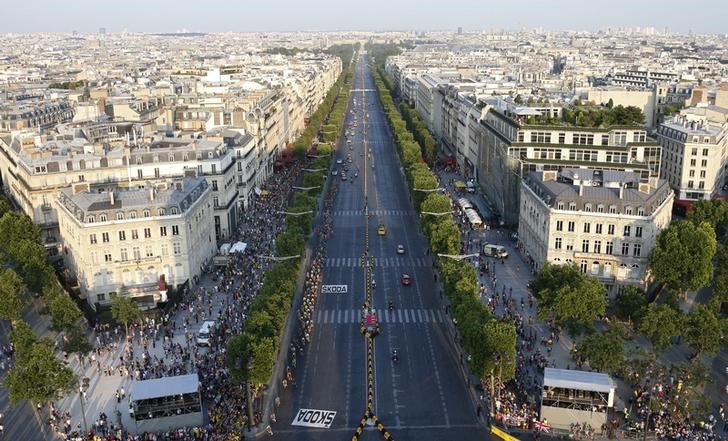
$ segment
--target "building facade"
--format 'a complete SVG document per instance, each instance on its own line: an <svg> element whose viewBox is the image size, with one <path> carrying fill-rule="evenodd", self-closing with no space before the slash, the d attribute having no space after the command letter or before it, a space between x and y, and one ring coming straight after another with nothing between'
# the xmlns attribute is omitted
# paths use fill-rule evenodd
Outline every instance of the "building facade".
<svg viewBox="0 0 728 441"><path fill-rule="evenodd" d="M161 277L169 286L178 286L199 275L205 265L216 252L211 185L203 177L187 177L180 180L155 185L150 183L145 189L116 188L103 193L91 191L88 183L80 183L62 190L54 203L62 236L61 242L65 263L71 277L78 281L82 297L87 299L90 305L106 305L117 295L129 296L150 307L163 299L159 289Z"/></svg>
<svg viewBox="0 0 728 441"><path fill-rule="evenodd" d="M603 170L579 169L564 169L560 171L531 171L521 183L521 195L519 215L519 239L535 270L539 270L547 262L555 264L575 264L585 273L595 276L605 284L610 295L615 295L621 285L645 285L650 253L660 232L669 225L674 194L666 181L654 177L644 182L638 173Z"/></svg>

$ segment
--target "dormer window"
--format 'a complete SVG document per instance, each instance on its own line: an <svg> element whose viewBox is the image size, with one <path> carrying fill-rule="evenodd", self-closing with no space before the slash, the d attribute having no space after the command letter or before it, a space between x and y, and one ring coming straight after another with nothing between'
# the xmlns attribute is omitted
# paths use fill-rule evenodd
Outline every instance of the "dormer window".
<svg viewBox="0 0 728 441"><path fill-rule="evenodd" d="M597 210L595 210L599 213L603 213L604 211L604 205L600 204L598 205L597 206Z"/></svg>
<svg viewBox="0 0 728 441"><path fill-rule="evenodd" d="M122 212L118 212L120 213L117 213L117 220L124 220L124 214Z"/></svg>
<svg viewBox="0 0 728 441"><path fill-rule="evenodd" d="M95 217L93 216L88 216L87 219L87 223L94 223L95 221Z"/></svg>
<svg viewBox="0 0 728 441"><path fill-rule="evenodd" d="M174 154L170 153L168 157L169 162L174 162L175 160Z"/></svg>
<svg viewBox="0 0 728 441"><path fill-rule="evenodd" d="M141 165L142 163L142 159L141 157L137 157L136 159L136 163L137 165Z"/></svg>
<svg viewBox="0 0 728 441"><path fill-rule="evenodd" d="M107 216L104 214L102 214L99 216L100 222L106 222L107 220Z"/></svg>
<svg viewBox="0 0 728 441"><path fill-rule="evenodd" d="M592 212L592 205L589 203L587 203L586 205L585 203L584 210L587 212Z"/></svg>
<svg viewBox="0 0 728 441"><path fill-rule="evenodd" d="M625 207L625 214L628 215L632 215L633 213L633 208L629 206L627 207Z"/></svg>
<svg viewBox="0 0 728 441"><path fill-rule="evenodd" d="M643 216L645 215L645 211L644 208L640 207L637 210L637 215L639 216Z"/></svg>
<svg viewBox="0 0 728 441"><path fill-rule="evenodd" d="M178 210L177 207L172 207L171 209L171 213L172 215L176 215L178 214Z"/></svg>
<svg viewBox="0 0 728 441"><path fill-rule="evenodd" d="M564 203L562 202L558 202L557 205L557 209L562 210L564 209Z"/></svg>
<svg viewBox="0 0 728 441"><path fill-rule="evenodd" d="M158 163L159 161L159 157L158 155L154 155L153 157L153 161L154 163Z"/></svg>
<svg viewBox="0 0 728 441"><path fill-rule="evenodd" d="M143 212L143 217L146 218L150 217L151 215L150 210L146 209Z"/></svg>
<svg viewBox="0 0 728 441"><path fill-rule="evenodd" d="M616 206L614 205L610 205L609 208L609 213L612 214L616 214L617 210Z"/></svg>
<svg viewBox="0 0 728 441"><path fill-rule="evenodd" d="M569 205L569 210L572 211L576 211L576 203L572 202L570 202Z"/></svg>
<svg viewBox="0 0 728 441"><path fill-rule="evenodd" d="M212 151L211 151L209 152L208 153L208 158L211 159L215 156L214 155Z"/></svg>
<svg viewBox="0 0 728 441"><path fill-rule="evenodd" d="M164 216L165 214L165 209L163 208L159 208L158 211L158 215L160 216Z"/></svg>
<svg viewBox="0 0 728 441"><path fill-rule="evenodd" d="M136 219L137 215L135 211L131 211L129 214L130 219Z"/></svg>

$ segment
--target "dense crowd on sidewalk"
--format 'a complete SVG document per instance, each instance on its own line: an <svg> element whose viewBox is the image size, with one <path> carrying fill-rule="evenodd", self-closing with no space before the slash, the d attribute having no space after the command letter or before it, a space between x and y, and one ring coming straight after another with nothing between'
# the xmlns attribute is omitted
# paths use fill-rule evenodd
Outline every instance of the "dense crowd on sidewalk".
<svg viewBox="0 0 728 441"><path fill-rule="evenodd" d="M227 337L241 333L250 305L262 286L264 272L274 261L265 257L273 254L275 237L285 229L285 213L291 188L302 167L297 163L273 175L266 184L267 195L257 197L243 215L237 233L230 239L244 241L247 245L245 252L230 254L226 266L209 268L211 283L205 281L187 290L179 303L157 320L149 319L137 325L131 325L127 336L120 327L96 326L94 332L95 350L79 363L87 377L120 376L124 380L141 380L197 372L201 385L201 395L208 410L209 422L203 427L192 427L164 432L132 434L122 428L120 414L128 409L121 404L126 395L123 388L116 393L117 415L109 416L103 413L92 419L85 434L80 422L73 427L69 410L57 409L55 403L50 404L48 425L63 439L73 440L140 441L187 440L218 441L234 441L244 437L250 413L254 424L262 423L258 397L263 388L256 389L253 394L254 409L248 410L245 386L233 386L226 364L225 350ZM321 255L317 256L307 278L308 288L301 317L305 332L297 344L304 345L311 326L311 314L316 301L311 283L320 283ZM203 320L216 320L209 348L199 348L195 343L194 332ZM80 399L88 400L88 380L84 382ZM319 233L326 231L330 216Z"/></svg>

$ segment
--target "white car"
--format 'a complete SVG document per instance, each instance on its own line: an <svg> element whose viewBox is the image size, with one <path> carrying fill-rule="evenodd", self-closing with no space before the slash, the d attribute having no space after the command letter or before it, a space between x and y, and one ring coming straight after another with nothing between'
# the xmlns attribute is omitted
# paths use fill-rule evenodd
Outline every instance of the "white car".
<svg viewBox="0 0 728 441"><path fill-rule="evenodd" d="M337 159L336 162L336 164L340 164L339 165L343 163L344 162L340 159Z"/></svg>
<svg viewBox="0 0 728 441"><path fill-rule="evenodd" d="M331 173L332 176L336 176L338 175L338 171L336 170L332 170Z"/></svg>
<svg viewBox="0 0 728 441"><path fill-rule="evenodd" d="M397 254L405 254L405 249L404 245L400 244L398 244L397 247Z"/></svg>

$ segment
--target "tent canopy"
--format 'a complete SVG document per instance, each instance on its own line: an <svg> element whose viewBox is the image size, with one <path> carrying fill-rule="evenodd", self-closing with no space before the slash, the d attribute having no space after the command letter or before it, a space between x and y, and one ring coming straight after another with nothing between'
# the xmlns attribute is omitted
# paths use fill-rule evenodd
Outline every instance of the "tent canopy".
<svg viewBox="0 0 728 441"><path fill-rule="evenodd" d="M471 224L475 225L479 225L482 224L482 220L475 210L471 209L466 209L465 212L466 215Z"/></svg>
<svg viewBox="0 0 728 441"><path fill-rule="evenodd" d="M137 381L132 382L131 393L134 401L138 401L176 395L192 393L199 391L199 379L197 374L184 375Z"/></svg>
<svg viewBox="0 0 728 441"><path fill-rule="evenodd" d="M458 205L462 208L460 209L466 210L473 207L469 200L466 198L462 197L457 200Z"/></svg>
<svg viewBox="0 0 728 441"><path fill-rule="evenodd" d="M229 249L230 253L243 253L247 247L247 244L243 242L238 241Z"/></svg>
<svg viewBox="0 0 728 441"><path fill-rule="evenodd" d="M550 368L546 368L544 374L544 387L556 387L570 389L608 393L615 388L609 375L601 373Z"/></svg>

